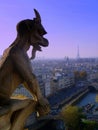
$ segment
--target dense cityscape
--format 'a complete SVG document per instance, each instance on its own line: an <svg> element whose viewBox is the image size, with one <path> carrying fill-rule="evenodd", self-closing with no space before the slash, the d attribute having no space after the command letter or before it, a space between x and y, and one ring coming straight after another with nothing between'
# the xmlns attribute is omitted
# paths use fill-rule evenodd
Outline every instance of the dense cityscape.
<svg viewBox="0 0 98 130"><path fill-rule="evenodd" d="M64 58L66 59L56 60L57 59L49 60L37 60L31 61L32 65L32 70L36 76L39 82L41 90L44 96L46 96L46 97L52 94L61 89L66 88L75 87L73 86L77 83L80 87L87 84L93 84L97 84L98 80L98 58L88 58L78 59L74 59ZM77 75L79 72L84 76L77 80ZM97 87L96 85L94 86Z"/></svg>
<svg viewBox="0 0 98 130"><path fill-rule="evenodd" d="M98 58L79 58L73 59L66 57L63 59L58 59L60 60L54 59L38 59L31 61L32 66L32 70L33 72L36 76L40 86L42 93L49 101L51 108L51 114L54 115L59 114L59 113L63 107L69 104L70 105L74 104L72 103L76 103L75 105L83 107L85 108L86 107L87 111L89 110L90 113L86 112L86 119L87 117L89 121L90 120L98 121L98 117L96 115L98 114L98 110L95 115L95 113L94 113L97 106L95 107L91 114L91 109L88 109L88 106L91 108L96 105L94 103L98 101L94 101L95 99L91 103L88 99L85 104L81 104L80 96L83 97L85 96L82 95L87 95L88 93L88 89L89 87L89 92L91 92L94 90L98 91ZM22 94L30 98L32 98L32 97L28 91L27 91L21 84L18 89L14 92L14 95ZM92 116L92 113L93 113L94 116ZM79 101L78 102L78 103L75 102ZM79 97L78 99L76 98ZM86 100L85 98L83 99Z"/></svg>

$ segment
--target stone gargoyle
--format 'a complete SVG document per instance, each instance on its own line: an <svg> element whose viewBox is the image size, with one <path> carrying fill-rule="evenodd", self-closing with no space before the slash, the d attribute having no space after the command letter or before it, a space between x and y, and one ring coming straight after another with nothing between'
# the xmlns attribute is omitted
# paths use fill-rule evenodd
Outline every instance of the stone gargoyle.
<svg viewBox="0 0 98 130"><path fill-rule="evenodd" d="M0 60L0 130L23 130L24 128L24 123L29 114L36 111L40 114L38 115L41 116L48 114L50 110L49 104L47 100L47 99L42 96L38 82L36 78L36 77L32 71L32 69L29 57L28 58L27 52L29 49L31 45L32 47L32 54L31 59L35 58L36 51L41 51L41 46L43 47L47 47L49 43L48 40L43 36L47 33L41 23L41 19L40 15L36 9L34 9L35 15L36 16L33 20L29 19L23 20L18 23L16 28L17 30L17 36L14 42L6 49L5 50L1 59ZM21 84L23 84L25 88L29 90L29 91L33 96L32 100L28 99L23 100L11 99L11 96L14 91L17 87L17 86ZM15 114L16 111L16 116Z"/></svg>

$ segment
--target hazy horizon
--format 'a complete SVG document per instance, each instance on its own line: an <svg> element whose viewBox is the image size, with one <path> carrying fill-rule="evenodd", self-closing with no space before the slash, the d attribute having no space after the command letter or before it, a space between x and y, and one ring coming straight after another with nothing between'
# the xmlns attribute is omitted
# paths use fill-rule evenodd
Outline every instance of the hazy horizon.
<svg viewBox="0 0 98 130"><path fill-rule="evenodd" d="M42 48L43 52L37 52L37 57L54 58L63 58L67 56L71 58L76 58L78 49L77 46L79 46L79 53L81 58L84 57L92 57L90 58L98 57L98 28L98 1L96 0L66 0L68 1L62 0L63 1L59 0L58 1L54 0L48 0L50 1L42 0L44 1L36 0L24 0L13 0L8 0L10 1L5 0L1 0L0 3L0 18L1 22L0 27L0 41L1 45L0 50L0 55L2 55L3 51L13 42L16 37L16 24L20 21L24 19L33 19L34 17L34 13L33 9L36 8L39 12L41 16L42 20L42 23L48 33L46 36L50 43L48 48ZM31 52L29 50L29 56Z"/></svg>

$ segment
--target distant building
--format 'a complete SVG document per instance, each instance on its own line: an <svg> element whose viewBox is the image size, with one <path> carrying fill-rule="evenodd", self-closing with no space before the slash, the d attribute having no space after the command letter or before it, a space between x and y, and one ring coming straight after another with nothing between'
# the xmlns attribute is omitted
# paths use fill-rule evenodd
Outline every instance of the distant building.
<svg viewBox="0 0 98 130"><path fill-rule="evenodd" d="M51 84L50 79L46 79L45 84L45 95L46 97L50 95L51 93Z"/></svg>
<svg viewBox="0 0 98 130"><path fill-rule="evenodd" d="M67 88L73 86L75 84L74 75L73 73L66 73L66 74L62 72L63 73L59 72L61 73L57 72L59 73L56 72L56 73L52 79L51 84L51 90L52 88L51 92L54 93L54 92L59 90L63 88Z"/></svg>

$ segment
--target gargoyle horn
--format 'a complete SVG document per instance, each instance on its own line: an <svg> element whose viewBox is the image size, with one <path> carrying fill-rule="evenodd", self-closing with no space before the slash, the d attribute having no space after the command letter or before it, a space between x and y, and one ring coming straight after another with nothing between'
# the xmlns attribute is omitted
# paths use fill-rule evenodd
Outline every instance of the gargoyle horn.
<svg viewBox="0 0 98 130"><path fill-rule="evenodd" d="M40 23L41 22L41 18L39 13L35 8L34 10L36 18L36 21L37 19Z"/></svg>

